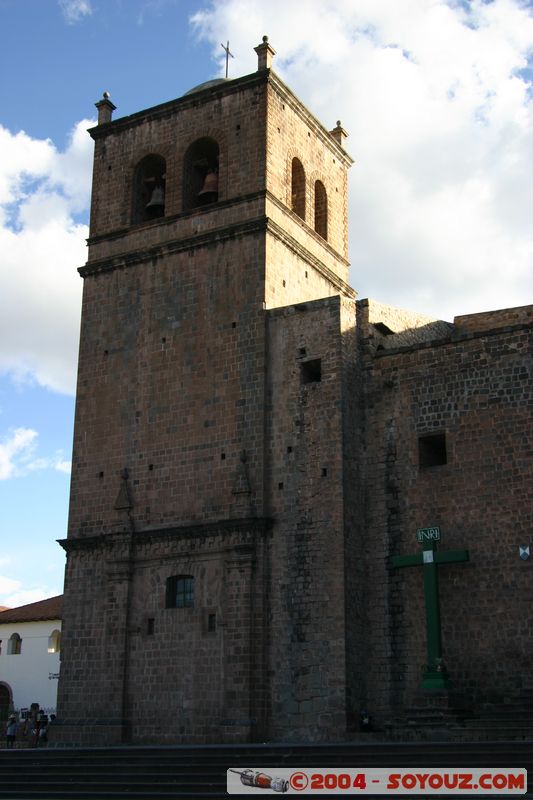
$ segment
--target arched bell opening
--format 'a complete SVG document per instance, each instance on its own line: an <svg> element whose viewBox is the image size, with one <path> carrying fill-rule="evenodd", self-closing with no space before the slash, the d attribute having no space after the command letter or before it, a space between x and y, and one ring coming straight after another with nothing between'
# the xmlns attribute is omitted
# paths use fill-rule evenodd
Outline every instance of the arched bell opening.
<svg viewBox="0 0 533 800"><path fill-rule="evenodd" d="M291 208L301 219L305 221L306 207L306 199L305 195L306 189L306 181L304 168L299 159L295 157L292 161L291 170Z"/></svg>
<svg viewBox="0 0 533 800"><path fill-rule="evenodd" d="M328 222L327 217L328 213L327 204L327 194L324 185L321 181L317 180L315 183L315 222L314 226L315 230L323 239L327 240L328 236Z"/></svg>
<svg viewBox="0 0 533 800"><path fill-rule="evenodd" d="M151 154L144 157L138 164L135 170L133 208L132 220L133 224L145 222L164 217L165 211L166 167L166 162L164 158L155 154Z"/></svg>
<svg viewBox="0 0 533 800"><path fill-rule="evenodd" d="M216 141L208 137L204 137L193 142L187 150L184 157L183 184L183 211L208 205L217 201L219 196L218 187L219 153L219 147Z"/></svg>

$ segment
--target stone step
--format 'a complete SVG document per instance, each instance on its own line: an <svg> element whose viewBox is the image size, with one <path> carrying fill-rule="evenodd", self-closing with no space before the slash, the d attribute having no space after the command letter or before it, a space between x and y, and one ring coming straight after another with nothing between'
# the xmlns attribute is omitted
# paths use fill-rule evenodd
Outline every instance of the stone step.
<svg viewBox="0 0 533 800"><path fill-rule="evenodd" d="M478 713L471 716L477 716L481 717L488 716L494 717L499 716L505 718L509 716L523 717L533 720L533 708L531 709L518 706L516 707L509 706L501 708L487 707L480 709Z"/></svg>
<svg viewBox="0 0 533 800"><path fill-rule="evenodd" d="M62 748L41 750L3 751L0 766L5 768L6 764L13 763L27 770L33 766L39 768L44 762L49 769L55 765L76 767L88 763L98 763L100 767L115 770L121 765L129 768L146 763L151 768L204 768L209 765L217 766L223 763L265 760L278 764L286 760L316 763L318 758L324 761L388 757L395 754L407 758L422 756L439 755L464 757L465 750L450 743L445 749L438 745L433 752L431 743L391 742L367 743L346 743L330 745L308 745L300 746L292 744L194 748L170 747L165 749L151 748L87 748L82 750ZM516 752L515 742L493 741L494 750L512 757ZM485 744L477 746L473 741L468 747L468 757L477 758L486 752Z"/></svg>
<svg viewBox="0 0 533 800"><path fill-rule="evenodd" d="M506 716L508 717L486 715L486 716L477 717L465 721L464 725L474 726L477 724L486 725L490 725L496 730L501 727L502 731L515 724L521 727L528 727L533 730L533 720L528 717L523 717L512 715Z"/></svg>
<svg viewBox="0 0 533 800"><path fill-rule="evenodd" d="M226 771L229 767L256 768L274 773L278 767L335 767L339 768L368 767L485 767L489 765L501 767L525 767L533 779L533 741L487 741L442 743L430 742L345 743L334 745L250 745L228 747L102 748L3 751L0 760L0 800L51 800L118 800L122 798L141 800L168 798L196 800L226 797ZM494 732L479 730L480 739ZM533 792L525 796L533 799ZM345 795L331 795L334 799Z"/></svg>
<svg viewBox="0 0 533 800"><path fill-rule="evenodd" d="M210 771L187 773L180 769L178 777L175 772L167 774L159 774L155 772L149 772L144 766L135 771L119 769L115 771L98 770L99 778L111 784L121 783L128 784L134 779L136 784L156 785L167 782L179 783L179 785L198 785L204 782L208 784L220 781L220 768L216 768ZM80 783L84 785L91 784L94 780L94 772L84 769L69 771L59 769L42 771L36 768L32 773L26 774L25 778L28 783L33 779L47 784L60 782L69 784ZM1 772L3 787L11 781L17 783L21 777L19 773L14 769Z"/></svg>

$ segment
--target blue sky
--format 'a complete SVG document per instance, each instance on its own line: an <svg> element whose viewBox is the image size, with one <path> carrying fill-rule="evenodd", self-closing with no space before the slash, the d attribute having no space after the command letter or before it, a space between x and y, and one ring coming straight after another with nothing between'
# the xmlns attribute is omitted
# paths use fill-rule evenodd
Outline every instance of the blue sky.
<svg viewBox="0 0 533 800"><path fill-rule="evenodd" d="M124 115L180 95L195 81L200 82L212 69L209 44L198 42L187 21L201 6L199 2L159 0L96 0L60 3L56 0L0 0L0 14L5 35L0 56L2 75L11 77L2 84L2 123L13 132L23 128L35 138L51 138L59 149L65 148L69 132L75 122L95 114L93 104L105 90L110 91L120 104L119 114Z"/></svg>
<svg viewBox="0 0 533 800"><path fill-rule="evenodd" d="M531 218L533 203L533 5L519 0L336 0L309 0L305 4L281 0L0 0L0 25L4 34L0 54L0 329L0 604L14 606L62 592L64 555L55 540L66 535L81 280L75 270L85 262L92 145L86 131L95 117L94 103L108 90L117 107L116 118L176 97L200 82L222 74L225 59L221 44L229 39L234 58L230 63L230 78L256 69L255 46L266 32L277 53L273 67L329 129L340 119L350 135L346 146L356 161L350 176L350 234L351 282L359 294L450 321L453 315L533 303L533 244Z"/></svg>

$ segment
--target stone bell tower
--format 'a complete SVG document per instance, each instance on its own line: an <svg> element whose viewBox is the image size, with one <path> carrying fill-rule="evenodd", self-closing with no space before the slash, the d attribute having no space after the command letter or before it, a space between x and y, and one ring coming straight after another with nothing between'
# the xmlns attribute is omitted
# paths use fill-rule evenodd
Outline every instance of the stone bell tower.
<svg viewBox="0 0 533 800"><path fill-rule="evenodd" d="M345 527L355 510L354 482L346 430L352 421L354 293L347 284L347 156L342 125L328 132L270 69L274 52L266 37L257 48L259 70L242 78L209 81L176 100L112 121L114 106L106 94L98 104L99 124L90 131L95 147L88 263L80 269L84 287L68 539L61 542L67 552L64 630L57 733L72 743L263 741L267 738L333 738L346 727L347 675L356 678L350 654L356 647L360 628L354 599L345 592ZM345 633L346 609L353 617L350 636Z"/></svg>

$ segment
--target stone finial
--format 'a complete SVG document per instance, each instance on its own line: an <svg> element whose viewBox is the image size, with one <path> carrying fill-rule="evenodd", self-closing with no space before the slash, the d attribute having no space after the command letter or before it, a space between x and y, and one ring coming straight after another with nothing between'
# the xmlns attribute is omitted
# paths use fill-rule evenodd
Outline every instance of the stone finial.
<svg viewBox="0 0 533 800"><path fill-rule="evenodd" d="M337 142L341 147L344 147L344 141L348 135L347 131L343 128L340 120L338 120L335 128L329 132L330 134Z"/></svg>
<svg viewBox="0 0 533 800"><path fill-rule="evenodd" d="M264 35L262 42L263 43L254 48L254 49L258 56L258 71L267 69L271 69L273 58L276 52L268 42L268 36Z"/></svg>
<svg viewBox="0 0 533 800"><path fill-rule="evenodd" d="M107 91L103 93L103 98L94 104L98 110L98 125L105 124L112 121L112 114L116 107L111 101L109 93Z"/></svg>

